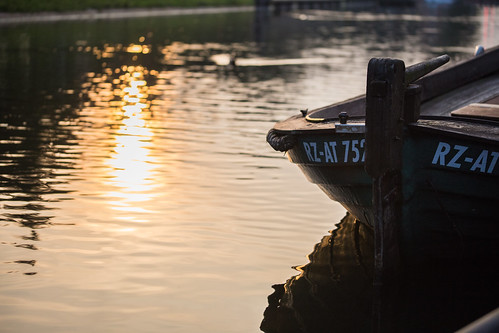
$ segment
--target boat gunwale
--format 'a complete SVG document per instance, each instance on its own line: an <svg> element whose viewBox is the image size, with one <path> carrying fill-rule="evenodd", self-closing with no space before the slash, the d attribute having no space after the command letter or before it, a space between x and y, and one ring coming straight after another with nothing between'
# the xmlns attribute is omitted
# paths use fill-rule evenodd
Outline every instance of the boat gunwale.
<svg viewBox="0 0 499 333"><path fill-rule="evenodd" d="M474 83L482 79L496 75L499 71L499 60L495 66L488 66L491 61L495 60L496 53L499 54L499 45L490 49L486 53L453 64L449 67L431 73L415 82L422 86L422 90L421 102L422 106L427 102L450 93L454 90ZM338 113L344 110L347 111L356 110L350 115L349 120L365 119L365 101L366 95L364 94L346 100L321 107L310 111L303 115L295 115L274 125L273 130L279 133L286 134L294 134L311 131L320 132L324 131L328 132L335 129L334 122L338 120L338 116L324 117L320 114L321 112ZM476 73L477 61L481 69ZM463 69L470 75L460 74ZM288 129L284 128L288 125L293 125ZM441 84L443 81L447 81L446 85ZM438 87L439 83L446 87ZM461 117L459 118L470 119L467 117ZM458 72L460 76L456 78Z"/></svg>
<svg viewBox="0 0 499 333"><path fill-rule="evenodd" d="M443 121L448 122L464 124L474 124L495 127L499 126L499 121L494 120L460 116L459 117L448 115L422 115L419 119L424 121L425 120ZM308 128L289 130L284 130L274 129L274 131L284 135L307 135L311 133L324 134L333 132L339 134L353 134L351 133L337 133L335 127L334 120L332 120L321 124L325 127L323 128L318 128L315 126L308 126L312 128ZM475 135L472 133L467 134L459 131L454 131L443 127L435 128L433 125L417 122L407 123L408 127L413 128L427 129L429 131L443 131L447 133L452 133L460 136L471 137L479 139L483 139L483 141L495 141L492 139L484 138L478 134ZM359 123L355 121L366 119L365 117L358 117L353 119L354 123ZM359 133L357 134L361 135L364 133ZM326 127L328 125L331 127Z"/></svg>
<svg viewBox="0 0 499 333"><path fill-rule="evenodd" d="M425 124L424 122L416 122L407 124L408 130L434 133L440 135L444 134L454 138L473 138L474 141L484 143L498 145L499 134L492 134L487 137L483 136L483 132L474 131L465 133L464 131L454 130L444 126L437 126L429 124ZM484 125L484 127L499 127L499 121L490 120L465 117L439 116L422 116L419 120L427 120L442 121L456 123L469 124ZM496 139L489 136L496 136Z"/></svg>

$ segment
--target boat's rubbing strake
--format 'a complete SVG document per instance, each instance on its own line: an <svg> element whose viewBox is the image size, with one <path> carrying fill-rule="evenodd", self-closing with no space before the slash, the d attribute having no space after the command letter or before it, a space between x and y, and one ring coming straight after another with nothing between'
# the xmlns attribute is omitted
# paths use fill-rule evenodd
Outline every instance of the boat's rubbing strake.
<svg viewBox="0 0 499 333"><path fill-rule="evenodd" d="M267 141L271 146L274 150L285 152L293 148L297 143L298 139L296 134L285 133L278 131L272 128L267 135ZM340 120L339 122L334 122L334 128L332 123L330 130L334 130L335 133L348 134L365 134L365 122L355 122L347 123L348 116L346 112L342 112L339 116Z"/></svg>
<svg viewBox="0 0 499 333"><path fill-rule="evenodd" d="M267 137L267 141L272 148L277 151L285 152L291 149L295 145L297 140L295 135L291 134L283 134L273 129L272 129L268 132Z"/></svg>

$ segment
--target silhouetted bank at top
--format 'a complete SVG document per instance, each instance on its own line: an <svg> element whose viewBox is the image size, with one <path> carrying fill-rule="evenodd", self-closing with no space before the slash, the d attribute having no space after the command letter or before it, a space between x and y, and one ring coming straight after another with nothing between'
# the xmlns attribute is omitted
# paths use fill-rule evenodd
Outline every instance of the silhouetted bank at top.
<svg viewBox="0 0 499 333"><path fill-rule="evenodd" d="M280 13L281 11L285 11L293 9L322 9L339 8L346 5L356 3L368 3L370 2L374 4L398 6L413 6L417 2L414 0L348 0L254 0L255 7L260 8L267 8L272 7L275 13Z"/></svg>
<svg viewBox="0 0 499 333"><path fill-rule="evenodd" d="M253 0L125 0L101 0L97 1L93 0L85 0L73 1L61 0L39 1L18 0L14 1L0 1L0 12L17 13L58 12L83 11L94 10L98 11L103 10L117 9L119 10L123 9L168 8L195 8L229 6L249 6L253 4Z"/></svg>

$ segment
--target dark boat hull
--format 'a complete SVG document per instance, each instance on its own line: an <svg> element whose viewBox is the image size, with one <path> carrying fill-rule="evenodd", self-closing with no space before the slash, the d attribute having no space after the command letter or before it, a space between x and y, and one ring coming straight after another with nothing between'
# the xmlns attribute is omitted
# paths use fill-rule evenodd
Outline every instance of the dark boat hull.
<svg viewBox="0 0 499 333"><path fill-rule="evenodd" d="M340 203L359 220L372 225L372 178L364 171L365 154L365 138L363 134L348 134L326 133L319 135L312 133L306 133L296 136L296 144L287 153L289 159L298 165L309 181L319 186L331 199Z"/></svg>
<svg viewBox="0 0 499 333"><path fill-rule="evenodd" d="M403 166L404 202L410 221L412 211L417 211L420 221L421 214L429 216L424 220L437 219L450 219L470 221L472 219L493 221L498 219L496 212L491 208L499 202L499 147L498 142L451 131L446 131L425 126L428 122L421 121L421 125L415 124L410 127L404 146ZM372 178L365 172L365 134L342 134L325 131L321 133L304 132L295 135L296 144L288 152L289 159L298 165L309 181L318 185L331 199L340 203L360 221L373 225L372 204ZM493 134L494 126L477 123L473 125ZM459 120L447 121L455 127L466 126Z"/></svg>
<svg viewBox="0 0 499 333"><path fill-rule="evenodd" d="M406 125L402 135L403 149L402 165L404 196L404 205L415 211L425 210L458 218L496 220L494 206L499 197L497 146L499 139L499 117L492 121L488 114L485 120L474 120L461 111L473 103L492 103L497 107L490 112L499 114L499 46L480 56L457 64L446 70L433 73L416 81L421 87L421 104L416 105L418 112ZM292 162L297 164L309 180L317 185L332 199L340 203L359 220L369 225L374 226L372 206L372 176L366 172L366 137L365 133L366 97L361 96L308 112L301 116L295 116L276 124L269 134L267 140L276 150L285 151ZM445 154L432 164L437 149L443 149L440 154ZM349 120L341 121L341 113L348 113ZM469 147L461 153L458 147ZM382 155L380 160L391 160Z"/></svg>
<svg viewBox="0 0 499 333"><path fill-rule="evenodd" d="M404 239L403 252L412 259L438 258L445 260L461 255L472 258L499 256L499 216L496 211L499 200L499 145L497 141L434 128L423 124L409 126L407 138L404 143L402 180L403 196L403 216L400 229ZM476 124L484 131L497 132L497 125Z"/></svg>

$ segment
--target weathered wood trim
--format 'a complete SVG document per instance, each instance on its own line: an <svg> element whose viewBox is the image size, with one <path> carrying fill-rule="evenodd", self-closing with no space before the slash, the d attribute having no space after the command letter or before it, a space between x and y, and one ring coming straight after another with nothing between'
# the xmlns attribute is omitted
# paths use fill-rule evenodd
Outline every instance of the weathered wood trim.
<svg viewBox="0 0 499 333"><path fill-rule="evenodd" d="M373 195L374 230L375 238L373 321L374 332L396 332L396 326L390 319L394 317L395 306L391 300L396 287L400 270L399 229L402 212L402 198L401 183L403 118L405 87L405 66L403 61L394 59L371 59L368 66L367 80L366 111L366 170L373 179L372 191Z"/></svg>
<svg viewBox="0 0 499 333"><path fill-rule="evenodd" d="M378 177L389 170L400 169L400 155L402 147L402 127L405 87L404 80L405 66L403 61L394 59L371 59L368 65L367 81L366 114L366 145L367 149L366 158L366 170L374 178Z"/></svg>
<svg viewBox="0 0 499 333"><path fill-rule="evenodd" d="M435 72L417 81L422 87L422 102L426 101L435 97L456 89L466 84L480 79L499 71L499 46L491 49L482 54L468 60L461 62L446 70Z"/></svg>

